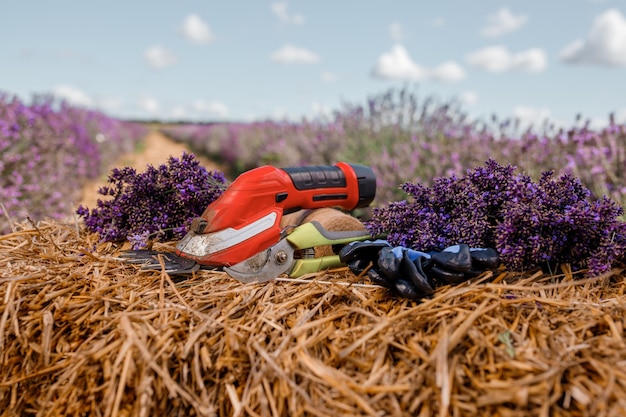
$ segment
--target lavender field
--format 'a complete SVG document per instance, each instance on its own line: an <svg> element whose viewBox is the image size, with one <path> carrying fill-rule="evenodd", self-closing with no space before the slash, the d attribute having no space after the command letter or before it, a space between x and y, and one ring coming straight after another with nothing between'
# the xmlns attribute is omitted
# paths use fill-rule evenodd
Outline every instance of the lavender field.
<svg viewBox="0 0 626 417"><path fill-rule="evenodd" d="M183 124L164 127L162 131L175 140L188 143L196 153L206 155L223 164L232 176L262 164L273 164L279 166L319 164L330 164L342 160L370 165L378 176L378 195L375 204L380 205L406 198L399 186L409 181L429 185L436 177L463 176L467 170L483 164L491 158L504 165L511 164L537 180L544 170L553 170L557 176L567 173L580 179L597 198L606 195L623 206L626 201L626 126L615 124L607 114L608 127L594 131L582 116L576 124L565 128L546 125L523 129L513 120L498 120L497 115L487 121L471 120L456 102L441 102L429 97L422 98L407 90L391 90L372 97L364 104L346 104L329 118L294 122L272 120L250 123Z"/></svg>
<svg viewBox="0 0 626 417"><path fill-rule="evenodd" d="M34 221L46 218L60 219L72 215L86 181L103 175L105 167L114 161L119 155L132 149L145 133L145 128L138 124L118 120L96 111L71 106L64 102L59 102L49 97L35 97L31 103L25 103L15 97L0 93L0 234L10 231L12 222L23 221L27 216Z"/></svg>
<svg viewBox="0 0 626 417"><path fill-rule="evenodd" d="M373 205L381 208L411 198L401 187L407 183L429 186L438 178L463 177L467 172L492 160L502 165L510 165L537 181L546 170L553 170L555 178L566 173L579 180L590 191L592 200L607 197L622 208L626 202L626 126L615 124L607 114L608 126L600 130L592 130L582 117L575 125L563 129L546 125L522 129L513 120L498 120L497 115L486 121L471 120L457 103L419 97L407 89L389 91L372 97L364 104L345 104L330 117L295 122L269 120L261 122L200 124L162 124L161 131L174 140L187 144L195 154L210 157L224 168L227 179L232 179L242 172L264 164L280 166L309 165L330 165L339 161L365 164L373 167L378 179L377 197ZM147 130L142 125L115 119L97 111L74 107L47 97L35 97L29 105L6 95L0 95L0 231L9 232L11 220L61 218L75 214L76 202L85 180L105 175L104 168L123 152L133 149Z"/></svg>

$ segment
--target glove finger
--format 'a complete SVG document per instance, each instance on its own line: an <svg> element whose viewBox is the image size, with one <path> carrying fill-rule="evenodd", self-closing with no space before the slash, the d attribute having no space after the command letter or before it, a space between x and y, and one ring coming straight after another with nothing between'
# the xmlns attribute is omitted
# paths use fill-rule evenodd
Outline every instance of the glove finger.
<svg viewBox="0 0 626 417"><path fill-rule="evenodd" d="M470 248L470 254L472 261L472 265L474 269L494 269L498 267L500 262L498 253L495 249L491 248Z"/></svg>
<svg viewBox="0 0 626 417"><path fill-rule="evenodd" d="M367 269L367 275L372 282L378 285L388 288L390 287L390 284L385 277L383 277L377 269L373 267L371 267L372 263L371 261L364 259L357 259L347 264L347 265L353 274L360 276Z"/></svg>
<svg viewBox="0 0 626 417"><path fill-rule="evenodd" d="M468 279L476 277L482 274L487 269L475 269L473 268L468 271L464 273L464 274L467 280Z"/></svg>
<svg viewBox="0 0 626 417"><path fill-rule="evenodd" d="M414 288L415 292L424 295L430 295L434 293L434 288L429 282L427 277L422 273L418 269L412 260L408 249L401 247L388 248L380 249L378 264L380 271L385 278L394 286L398 280L403 280L411 284Z"/></svg>
<svg viewBox="0 0 626 417"><path fill-rule="evenodd" d="M429 281L426 275L424 275L422 271L418 270L416 264L412 261L408 251L404 251L401 266L400 277L411 282L415 287L416 291L424 295L432 295L434 292L434 288Z"/></svg>
<svg viewBox="0 0 626 417"><path fill-rule="evenodd" d="M416 300L420 299L424 297L424 293L419 293L412 284L408 281L402 278L395 280L393 287L393 291L397 293L397 294L401 296L412 300Z"/></svg>
<svg viewBox="0 0 626 417"><path fill-rule="evenodd" d="M458 284L466 281L470 277L467 277L465 273L455 271L447 270L435 264L428 273L431 278L450 284Z"/></svg>
<svg viewBox="0 0 626 417"><path fill-rule="evenodd" d="M386 288L390 288L393 286L392 285L385 277L381 275L379 271L373 268L369 270L367 274L371 281L375 284L382 286Z"/></svg>
<svg viewBox="0 0 626 417"><path fill-rule="evenodd" d="M347 263L348 268L350 269L352 273L356 275L360 275L370 266L372 262L370 260L366 259L356 259Z"/></svg>
<svg viewBox="0 0 626 417"><path fill-rule="evenodd" d="M398 279L400 271L400 267L402 262L402 255L398 256L398 250L394 251L392 247L385 247L380 250L378 258L378 268L384 277L390 282L394 282Z"/></svg>
<svg viewBox="0 0 626 417"><path fill-rule="evenodd" d="M435 265L430 256L426 257L423 257L413 260L413 263L417 269L420 274L428 278L428 271Z"/></svg>
<svg viewBox="0 0 626 417"><path fill-rule="evenodd" d="M367 259L365 260L376 262L380 250L385 247L390 247L390 244L385 240L379 240L372 241L359 241L351 242L343 247L339 252L339 257L341 262L347 264L357 259Z"/></svg>
<svg viewBox="0 0 626 417"><path fill-rule="evenodd" d="M465 244L461 244L457 245L451 246L440 252L431 255L433 261L440 266L448 270L459 272L465 272L470 270L472 266L472 260L469 246Z"/></svg>
<svg viewBox="0 0 626 417"><path fill-rule="evenodd" d="M414 261L415 264L418 269L423 275L428 276L428 273L430 270L435 264L433 260L429 257L427 258L420 258Z"/></svg>

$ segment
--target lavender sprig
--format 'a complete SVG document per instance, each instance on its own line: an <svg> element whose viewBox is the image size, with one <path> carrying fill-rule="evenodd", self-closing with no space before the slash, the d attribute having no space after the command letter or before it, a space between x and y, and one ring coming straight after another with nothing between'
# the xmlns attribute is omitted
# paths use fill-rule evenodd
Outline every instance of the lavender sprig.
<svg viewBox="0 0 626 417"><path fill-rule="evenodd" d="M128 239L135 250L146 246L150 238L163 241L183 237L193 218L200 216L208 205L220 196L226 186L226 180L222 172L214 171L207 171L192 154L184 153L181 158L170 157L167 163L156 167L149 164L144 172L138 174L135 169L128 167L113 170L108 178L109 186L103 187L98 191L102 196L113 197L109 200L98 200L96 208L91 210L82 206L78 207L77 214L83 217L88 230L99 234L102 241L120 241Z"/></svg>
<svg viewBox="0 0 626 417"><path fill-rule="evenodd" d="M373 218L366 225L373 235L385 233L392 244L424 251L439 251L450 245L465 243L474 247L492 247L497 249L505 266L512 270L521 270L566 262L574 268L587 269L590 276L596 276L609 270L616 261L624 261L626 249L626 225L618 219L623 213L623 209L607 197L592 200L590 191L582 185L581 181L567 174L555 179L553 172L545 171L538 182L534 182L529 176L518 173L513 165L503 166L490 159L485 165L468 171L465 177L438 177L430 187L408 182L401 188L412 197L411 201L393 202L386 207L373 209Z"/></svg>

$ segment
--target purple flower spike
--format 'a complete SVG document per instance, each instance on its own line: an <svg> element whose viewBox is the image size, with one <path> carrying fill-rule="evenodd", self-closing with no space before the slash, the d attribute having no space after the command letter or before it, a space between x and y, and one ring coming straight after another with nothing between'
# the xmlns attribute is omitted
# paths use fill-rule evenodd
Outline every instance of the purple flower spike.
<svg viewBox="0 0 626 417"><path fill-rule="evenodd" d="M87 229L99 234L102 241L121 241L127 238L135 248L145 247L149 237L161 240L178 239L184 235L193 218L199 216L209 204L219 197L226 186L226 180L222 172L208 171L202 167L192 154L183 153L180 159L171 157L167 163L156 168L148 164L145 172L137 174L133 168L113 169L108 179L110 185L99 190L100 195L113 198L105 201L99 199L98 207L90 210L80 205L76 213L83 218Z"/></svg>
<svg viewBox="0 0 626 417"><path fill-rule="evenodd" d="M609 270L616 261L625 261L626 245L626 224L619 220L623 209L607 197L592 201L590 191L577 179L567 174L555 179L551 171L544 172L538 182L531 181L531 177L517 173L514 166L502 166L493 160L488 160L485 165L468 171L465 177L436 178L430 188L416 183L407 183L401 188L411 196L411 201L396 202L373 210L373 217L366 225L373 235L387 234L389 243L423 251L439 251L450 245L464 243L474 247L491 247L497 249L503 263L511 270L522 270L568 262L575 269L586 268L589 276L596 276Z"/></svg>

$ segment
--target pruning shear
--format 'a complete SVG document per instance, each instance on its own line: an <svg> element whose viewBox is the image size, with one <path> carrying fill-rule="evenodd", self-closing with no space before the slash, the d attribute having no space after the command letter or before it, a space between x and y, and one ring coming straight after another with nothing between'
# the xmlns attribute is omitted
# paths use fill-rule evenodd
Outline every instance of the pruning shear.
<svg viewBox="0 0 626 417"><path fill-rule="evenodd" d="M289 277L298 277L310 273L318 272L327 269L344 265L338 255L331 255L315 258L315 247L327 245L344 245L351 242L372 239L368 231L327 231L318 221L311 221L295 228L283 237L274 245L245 260L231 266L222 268L232 277L244 283L257 282L266 282L286 273Z"/></svg>

